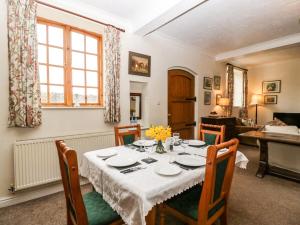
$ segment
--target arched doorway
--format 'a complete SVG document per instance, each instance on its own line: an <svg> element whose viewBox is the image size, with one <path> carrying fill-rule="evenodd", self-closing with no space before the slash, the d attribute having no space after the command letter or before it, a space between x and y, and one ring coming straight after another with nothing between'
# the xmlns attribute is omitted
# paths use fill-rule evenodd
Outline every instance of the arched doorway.
<svg viewBox="0 0 300 225"><path fill-rule="evenodd" d="M168 71L168 124L172 129L172 131L180 133L180 137L184 139L194 139L194 128L196 124L194 116L195 114L195 104L196 100L195 93L195 77L190 73L184 70L180 69L172 69Z"/></svg>

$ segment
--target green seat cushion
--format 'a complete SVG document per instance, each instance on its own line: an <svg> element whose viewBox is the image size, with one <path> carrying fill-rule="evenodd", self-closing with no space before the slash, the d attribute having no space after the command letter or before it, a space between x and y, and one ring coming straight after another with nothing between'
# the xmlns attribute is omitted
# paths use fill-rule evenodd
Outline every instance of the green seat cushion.
<svg viewBox="0 0 300 225"><path fill-rule="evenodd" d="M214 145L216 140L217 135L215 134L211 134L205 133L204 136L204 142L209 145Z"/></svg>
<svg viewBox="0 0 300 225"><path fill-rule="evenodd" d="M102 197L102 195L94 191L89 193L88 193L83 196L83 199L87 214L88 220L88 224L91 225L106 225L111 223L116 220L120 219L119 215L106 203Z"/></svg>
<svg viewBox="0 0 300 225"><path fill-rule="evenodd" d="M187 216L196 221L198 220L198 206L201 195L202 190L202 186L198 185L186 191L181 194L176 196L169 200L168 200L166 204L170 207L173 208L184 215ZM226 200L223 200L208 212L208 218L212 217L224 204Z"/></svg>
<svg viewBox="0 0 300 225"><path fill-rule="evenodd" d="M133 134L129 134L131 135L127 135L123 136L123 139L124 145L128 145L133 143L135 140L135 135Z"/></svg>

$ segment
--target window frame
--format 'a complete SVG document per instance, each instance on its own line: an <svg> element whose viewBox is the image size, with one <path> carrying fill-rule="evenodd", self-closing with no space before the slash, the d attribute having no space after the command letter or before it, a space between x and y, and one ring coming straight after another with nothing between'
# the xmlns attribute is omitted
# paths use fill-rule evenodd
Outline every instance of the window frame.
<svg viewBox="0 0 300 225"><path fill-rule="evenodd" d="M84 63L85 67L79 70L84 71L85 76L85 85L80 87L84 87L85 91L85 103L80 103L80 108L89 107L96 107L94 108L104 107L103 88L103 42L102 35L73 26L55 21L47 19L41 17L37 17L37 24L45 24L43 25L58 27L63 29L63 36L64 40L63 45L64 46L59 49L63 49L63 60L64 58L63 66L49 64L49 47L59 48L58 46L49 45L48 38L48 28L46 31L47 33L46 38L47 42L46 44L38 42L38 45L42 45L47 47L46 51L48 56L46 56L47 62L45 63L38 63L38 65L45 65L47 68L47 93L48 103L42 103L42 107L46 107L79 108L74 106L73 96L72 71L72 51L83 53L85 58ZM49 66L53 66L57 67L64 68L64 103L49 103L49 85L51 85L49 82ZM91 71L96 72L96 70L92 70L86 69L86 54L97 56L97 64L98 68L97 72L98 84L98 103L86 103L87 99L86 91L89 87L86 83L86 72ZM71 41L71 32L73 31L96 39L98 44L97 53L92 53L86 52L86 41L84 41L84 51L72 50ZM41 83L40 85L45 85L45 83ZM62 86L61 84L56 86ZM92 88L97 88L95 87L90 87Z"/></svg>
<svg viewBox="0 0 300 225"><path fill-rule="evenodd" d="M237 106L238 105L234 105L235 93L235 88L234 86L233 95L233 107L237 108L241 108L244 107L244 103L245 95L244 97L245 91L245 87L243 71L242 69L235 67L234 66L233 72L236 70L240 71L242 74L241 73L242 77L242 96L241 105ZM235 80L236 80L235 75L235 73L233 73L234 79Z"/></svg>

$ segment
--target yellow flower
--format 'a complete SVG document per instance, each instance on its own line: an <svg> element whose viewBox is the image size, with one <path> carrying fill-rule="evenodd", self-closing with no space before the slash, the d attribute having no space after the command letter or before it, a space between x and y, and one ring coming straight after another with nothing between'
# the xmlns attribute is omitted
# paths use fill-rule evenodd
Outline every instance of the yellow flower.
<svg viewBox="0 0 300 225"><path fill-rule="evenodd" d="M158 141L163 141L163 142L169 137L171 137L171 128L169 127L164 127L160 125L161 126L153 126L151 127L145 132L146 136L154 139Z"/></svg>

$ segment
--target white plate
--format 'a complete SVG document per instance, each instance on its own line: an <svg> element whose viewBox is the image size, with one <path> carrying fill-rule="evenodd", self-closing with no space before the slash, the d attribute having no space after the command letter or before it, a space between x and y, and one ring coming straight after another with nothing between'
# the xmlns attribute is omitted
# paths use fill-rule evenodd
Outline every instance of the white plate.
<svg viewBox="0 0 300 225"><path fill-rule="evenodd" d="M188 155L178 155L175 159L176 162L182 165L188 166L199 167L205 165L206 165L206 159L203 157L194 156Z"/></svg>
<svg viewBox="0 0 300 225"><path fill-rule="evenodd" d="M182 170L177 166L167 163L163 164L158 164L154 169L155 172L160 175L167 176L172 176L180 174Z"/></svg>
<svg viewBox="0 0 300 225"><path fill-rule="evenodd" d="M132 165L136 163L137 161L137 159L133 157L129 157L125 155L116 155L118 156L114 156L110 158L105 161L107 165L114 167L124 167Z"/></svg>
<svg viewBox="0 0 300 225"><path fill-rule="evenodd" d="M206 144L204 141L196 140L189 140L188 143L188 145L193 146L198 146L196 147L202 146Z"/></svg>
<svg viewBox="0 0 300 225"><path fill-rule="evenodd" d="M134 142L133 141L133 145L138 146L150 147L154 145L155 144L157 143L153 140L139 140Z"/></svg>
<svg viewBox="0 0 300 225"><path fill-rule="evenodd" d="M96 155L99 157L104 158L116 155L117 154L117 150L115 149L106 149L104 150L98 151Z"/></svg>

